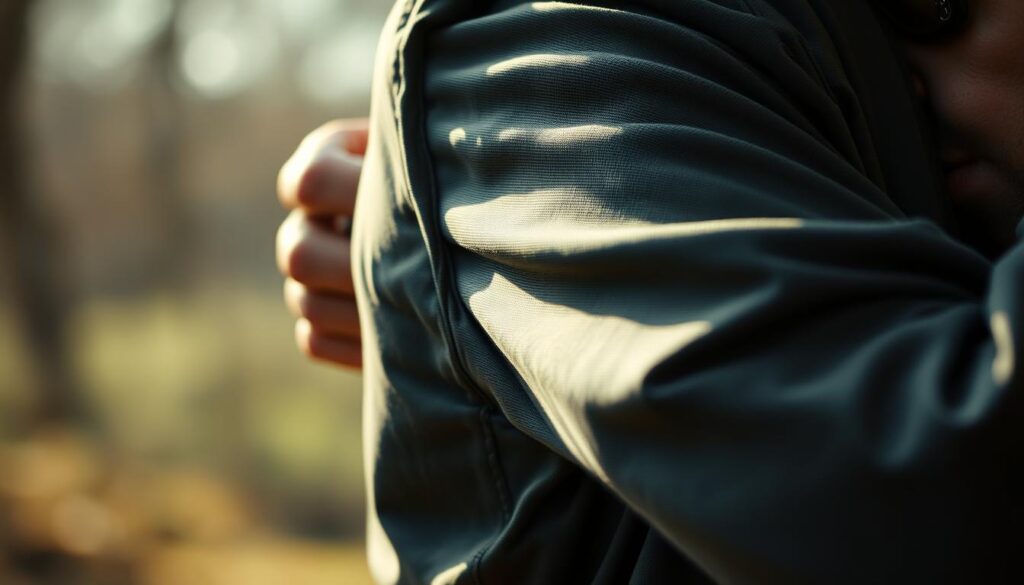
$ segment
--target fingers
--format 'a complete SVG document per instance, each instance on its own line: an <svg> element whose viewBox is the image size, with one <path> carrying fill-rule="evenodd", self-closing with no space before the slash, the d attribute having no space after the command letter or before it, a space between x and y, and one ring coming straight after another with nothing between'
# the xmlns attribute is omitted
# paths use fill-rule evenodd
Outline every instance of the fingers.
<svg viewBox="0 0 1024 585"><path fill-rule="evenodd" d="M360 333L355 301L354 297L313 292L297 281L288 278L284 292L286 303L298 319L295 329L296 343L305 354L313 358L349 367L361 367L361 352Z"/></svg>
<svg viewBox="0 0 1024 585"><path fill-rule="evenodd" d="M361 344L356 340L327 336L315 330L309 321L305 319L299 319L296 324L295 331L296 343L305 354L312 358L350 367L360 368L362 364Z"/></svg>
<svg viewBox="0 0 1024 585"><path fill-rule="evenodd" d="M300 149L282 168L278 180L278 196L283 206L290 209L301 208L311 215L331 215L340 214L351 216L353 212L361 169L361 161L332 147L317 151L313 151Z"/></svg>
<svg viewBox="0 0 1024 585"><path fill-rule="evenodd" d="M278 173L278 197L287 209L303 208L311 215L333 215L340 214L351 216L355 203L355 195L359 185L359 174L362 169L362 155L366 154L369 135L368 123L365 119L336 120L318 128L305 137L299 147Z"/></svg>
<svg viewBox="0 0 1024 585"><path fill-rule="evenodd" d="M347 119L334 122L344 131L345 144L344 144L346 151L353 155L364 156L367 148L369 133L369 122L368 118L357 118L355 119Z"/></svg>
<svg viewBox="0 0 1024 585"><path fill-rule="evenodd" d="M354 290L351 272L349 240L343 235L315 221L298 209L291 213L278 230L277 241L277 263L282 274L302 283L313 290L351 294Z"/></svg>
<svg viewBox="0 0 1024 585"><path fill-rule="evenodd" d="M277 192L282 205L290 209L301 208L311 215L321 216L338 215L352 216L362 164L361 156L365 153L368 134L365 120L341 120L328 123L307 136L296 151L283 166L278 176Z"/></svg>
<svg viewBox="0 0 1024 585"><path fill-rule="evenodd" d="M359 340L360 333L358 314L354 297L341 294L322 293L311 290L301 283L290 278L285 281L284 293L286 304L295 316L309 321L315 330L325 335Z"/></svg>
<svg viewBox="0 0 1024 585"><path fill-rule="evenodd" d="M359 368L362 362L359 325L352 283L348 229L351 223L362 165L368 138L368 124L366 119L336 121L326 124L306 137L295 152L283 166L278 176L277 193L282 205L293 210L277 232L277 264L286 278L284 295L286 303L296 317L295 336L298 347L310 357L336 364Z"/></svg>
<svg viewBox="0 0 1024 585"><path fill-rule="evenodd" d="M365 118L355 118L337 119L326 123L308 135L306 140L319 143L331 142L342 147L349 154L360 156L365 155L369 132L369 119Z"/></svg>

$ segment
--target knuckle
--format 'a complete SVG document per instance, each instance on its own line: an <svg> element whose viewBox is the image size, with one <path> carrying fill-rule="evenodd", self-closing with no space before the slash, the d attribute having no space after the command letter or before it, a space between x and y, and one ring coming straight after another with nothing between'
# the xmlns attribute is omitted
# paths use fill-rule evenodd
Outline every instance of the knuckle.
<svg viewBox="0 0 1024 585"><path fill-rule="evenodd" d="M329 340L323 336L312 331L309 336L307 344L309 356L320 359L327 359L330 355Z"/></svg>
<svg viewBox="0 0 1024 585"><path fill-rule="evenodd" d="M302 240L297 240L290 248L285 251L285 270L288 275L300 282L306 282L310 280L314 272L315 261L311 247Z"/></svg>
<svg viewBox="0 0 1024 585"><path fill-rule="evenodd" d="M313 324L323 323L323 316L319 304L312 294L304 289L297 297L296 302L299 313Z"/></svg>
<svg viewBox="0 0 1024 585"><path fill-rule="evenodd" d="M292 257L296 252L295 248L303 238L304 232L302 222L303 219L298 212L294 211L281 223L277 231L276 238L276 258L279 271L286 276L291 274L292 266Z"/></svg>
<svg viewBox="0 0 1024 585"><path fill-rule="evenodd" d="M355 120L349 119L334 119L323 124L314 131L310 136L320 145L341 145L346 144L350 136L356 131L354 125Z"/></svg>
<svg viewBox="0 0 1024 585"><path fill-rule="evenodd" d="M308 206L315 203L319 198L319 191L323 189L322 185L327 172L329 171L323 157L317 157L303 168L298 175L295 190L295 197L298 203L303 206Z"/></svg>
<svg viewBox="0 0 1024 585"><path fill-rule="evenodd" d="M294 333L295 335L295 342L300 351L307 356L311 356L311 342L310 338L312 333L311 327L301 319L296 322Z"/></svg>
<svg viewBox="0 0 1024 585"><path fill-rule="evenodd" d="M338 159L330 149L326 149L316 156L302 169L298 175L295 193L295 197L300 206L314 207L330 195L332 179L339 172L341 165Z"/></svg>
<svg viewBox="0 0 1024 585"><path fill-rule="evenodd" d="M304 301L303 299L308 293L306 287L299 282L291 278L287 278L285 282L284 291L284 298L286 304L295 317L304 318L302 305Z"/></svg>

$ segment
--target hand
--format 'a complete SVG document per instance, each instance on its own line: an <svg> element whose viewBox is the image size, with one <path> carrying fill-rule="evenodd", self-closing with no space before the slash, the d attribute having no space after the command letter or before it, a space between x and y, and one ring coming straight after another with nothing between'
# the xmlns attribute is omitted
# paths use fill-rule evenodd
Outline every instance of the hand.
<svg viewBox="0 0 1024 585"><path fill-rule="evenodd" d="M284 296L286 304L297 318L295 329L296 343L302 351L312 358L350 367L361 367L360 331L351 272L349 231L368 134L367 119L348 119L330 122L308 135L279 172L277 187L278 197L283 206L292 211L279 228L277 235L277 264L285 277Z"/></svg>

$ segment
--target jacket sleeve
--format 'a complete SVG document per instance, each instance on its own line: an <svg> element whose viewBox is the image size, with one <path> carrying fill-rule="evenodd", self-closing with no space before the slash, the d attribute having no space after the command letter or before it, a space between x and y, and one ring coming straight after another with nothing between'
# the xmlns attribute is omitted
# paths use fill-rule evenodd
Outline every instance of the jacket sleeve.
<svg viewBox="0 0 1024 585"><path fill-rule="evenodd" d="M499 358L487 363L485 351L462 349L472 371L508 369L518 383L485 387L502 405L527 404L532 408L504 408L512 423L562 452L607 485L717 581L746 583L941 582L1003 574L1004 529L1020 514L1008 477L1019 464L1019 373L1024 247L1018 245L994 265L925 220L907 218L871 176L869 144L851 130L856 105L838 99L788 32L736 2L677 2L670 16L648 9L617 9L554 3L522 4L445 27L431 38L426 83L426 132L436 178L437 214L454 275L453 292Z"/></svg>

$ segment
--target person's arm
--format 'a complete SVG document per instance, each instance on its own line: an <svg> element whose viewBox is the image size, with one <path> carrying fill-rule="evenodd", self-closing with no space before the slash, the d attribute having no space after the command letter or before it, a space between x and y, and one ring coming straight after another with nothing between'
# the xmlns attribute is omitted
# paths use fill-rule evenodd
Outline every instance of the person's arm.
<svg viewBox="0 0 1024 585"><path fill-rule="evenodd" d="M297 319L295 330L296 343L305 354L314 359L354 368L361 367L361 343L358 317L352 284L349 231L368 134L367 119L346 119L329 122L308 135L280 170L277 188L278 197L283 206L292 211L279 228L277 238L277 260L279 268L285 277L284 294L285 302Z"/></svg>
<svg viewBox="0 0 1024 585"><path fill-rule="evenodd" d="M444 257L459 304L471 319L450 318L467 370L518 428L566 455L598 478L718 581L730 583L941 582L999 575L1018 505L1007 480L1020 463L1020 342L1024 328L1024 248L1020 244L994 265L925 220L908 219L870 175L871 141L856 133L858 103L837 103L789 31L741 9L699 1L657 4L666 15L553 3L526 4L459 22L430 38L423 104L436 189L418 198L438 210Z"/></svg>

